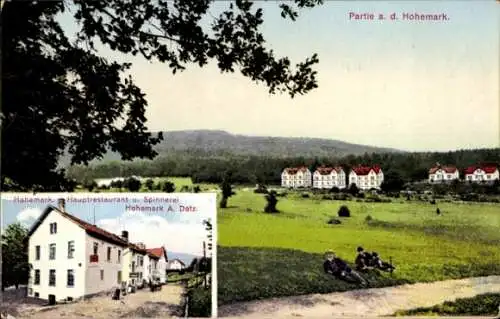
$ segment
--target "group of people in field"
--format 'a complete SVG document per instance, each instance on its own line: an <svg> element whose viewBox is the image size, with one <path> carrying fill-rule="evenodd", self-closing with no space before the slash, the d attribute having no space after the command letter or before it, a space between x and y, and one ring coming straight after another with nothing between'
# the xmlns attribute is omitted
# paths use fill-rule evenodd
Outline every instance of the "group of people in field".
<svg viewBox="0 0 500 319"><path fill-rule="evenodd" d="M392 272L395 268L392 264L381 260L377 252L368 252L363 249L363 247L357 247L357 255L355 259L355 270L351 269L347 263L347 262L336 256L335 252L331 251L327 251L325 254L324 269L325 273L329 273L335 277L350 282L355 282L365 286L369 283L357 272L366 272L375 269Z"/></svg>

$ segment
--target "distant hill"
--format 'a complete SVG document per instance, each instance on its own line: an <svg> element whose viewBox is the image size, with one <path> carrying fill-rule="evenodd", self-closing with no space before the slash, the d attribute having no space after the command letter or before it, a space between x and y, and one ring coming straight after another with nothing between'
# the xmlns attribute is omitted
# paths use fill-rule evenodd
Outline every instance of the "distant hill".
<svg viewBox="0 0 500 319"><path fill-rule="evenodd" d="M229 153L239 155L252 155L278 157L333 157L341 157L347 155L361 155L365 153L385 153L404 152L396 149L354 144L332 139L279 137L238 135L229 133L225 131L213 130L188 130L184 131L173 131L163 132L164 139L160 144L155 147L160 156L166 154L171 154L177 152L201 152L205 154L222 155ZM101 161L120 160L120 155L110 152ZM65 156L61 161L61 165L66 166L69 162L69 157Z"/></svg>

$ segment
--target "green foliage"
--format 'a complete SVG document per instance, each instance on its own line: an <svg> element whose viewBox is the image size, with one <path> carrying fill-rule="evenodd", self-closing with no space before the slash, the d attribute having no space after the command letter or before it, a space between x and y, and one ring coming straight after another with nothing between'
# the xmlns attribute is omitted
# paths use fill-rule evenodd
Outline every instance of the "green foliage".
<svg viewBox="0 0 500 319"><path fill-rule="evenodd" d="M269 213L277 213L278 211L276 207L278 202L277 196L275 191L271 191L266 195L265 196L267 202L265 208L264 207L264 212Z"/></svg>
<svg viewBox="0 0 500 319"><path fill-rule="evenodd" d="M398 311L395 316L472 316L494 316L499 314L500 298L500 293L488 293L486 294L482 294L469 298L461 298L454 301L447 301L442 304L429 307L423 307L405 311Z"/></svg>
<svg viewBox="0 0 500 319"><path fill-rule="evenodd" d="M147 190L152 191L154 188L154 180L150 178L148 179L144 182L144 186L145 186Z"/></svg>
<svg viewBox="0 0 500 319"><path fill-rule="evenodd" d="M12 285L27 284L31 267L28 263L28 255L26 238L28 230L18 223L14 223L7 226L1 237L2 253L2 289L3 289Z"/></svg>
<svg viewBox="0 0 500 319"><path fill-rule="evenodd" d="M227 208L227 201L231 196L235 195L235 193L232 189L231 183L230 180L230 174L227 174L225 178L223 180L220 186L222 193L221 200L219 206L221 208Z"/></svg>
<svg viewBox="0 0 500 319"><path fill-rule="evenodd" d="M201 190L200 186L196 185L195 185L193 189L194 194L195 193L199 193Z"/></svg>
<svg viewBox="0 0 500 319"><path fill-rule="evenodd" d="M187 294L188 298L188 315L191 319L191 317L211 317L212 300L211 295L211 289L207 287L207 289L202 286L197 286L199 287L189 289Z"/></svg>
<svg viewBox="0 0 500 319"><path fill-rule="evenodd" d="M345 205L343 205L339 208L338 212L338 216L341 217L349 217L351 216L349 208Z"/></svg>
<svg viewBox="0 0 500 319"><path fill-rule="evenodd" d="M137 192L140 190L141 186L141 181L138 179L133 177L129 177L123 181L123 187L131 192Z"/></svg>
<svg viewBox="0 0 500 319"><path fill-rule="evenodd" d="M288 93L292 98L309 92L317 87L316 71L312 67L319 61L316 54L294 66L288 58L276 57L271 49L266 48L264 37L260 29L264 22L262 9L254 7L252 2L239 0L231 3L217 18L208 12L213 1L138 1L131 3L115 0L105 2L74 0L70 1L14 1L2 2L2 93L2 132L4 140L2 147L2 175L13 181L9 186L21 189L67 190L74 186L64 178L64 172L57 167L59 157L66 151L71 155L71 162L86 164L101 157L109 149L119 153L123 160L154 157L158 154L151 148L162 139L162 135L153 138L146 128L145 112L147 105L145 95L127 74L132 64L112 62L98 55L95 43L100 41L105 48L125 54L139 55L148 60L164 64L175 74L193 64L203 67L213 60L224 73L239 71L242 75L257 83L264 83L270 93ZM294 20L300 8L308 8L323 2L319 0L296 0L294 5L281 5L282 16ZM68 13L78 27L75 42L62 28L57 18L70 4L72 9ZM199 26L205 18L213 19L208 29Z"/></svg>
<svg viewBox="0 0 500 319"><path fill-rule="evenodd" d="M159 185L161 185L161 189L162 191L167 193L171 193L175 192L176 187L175 184L170 181L164 181L164 182Z"/></svg>

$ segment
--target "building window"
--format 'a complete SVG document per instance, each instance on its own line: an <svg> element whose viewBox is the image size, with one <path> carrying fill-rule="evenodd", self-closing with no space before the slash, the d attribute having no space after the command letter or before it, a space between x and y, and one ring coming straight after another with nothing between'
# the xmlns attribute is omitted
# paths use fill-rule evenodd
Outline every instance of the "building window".
<svg viewBox="0 0 500 319"><path fill-rule="evenodd" d="M100 271L100 278L102 282L104 279L104 271L102 268Z"/></svg>
<svg viewBox="0 0 500 319"><path fill-rule="evenodd" d="M119 285L122 281L122 273L123 272L119 271L117 273L117 282Z"/></svg>
<svg viewBox="0 0 500 319"><path fill-rule="evenodd" d="M50 234L56 234L57 232L57 223L50 223Z"/></svg>
<svg viewBox="0 0 500 319"><path fill-rule="evenodd" d="M74 271L73 269L69 269L68 271L67 269L67 286L69 287L73 287L74 285Z"/></svg>
<svg viewBox="0 0 500 319"><path fill-rule="evenodd" d="M118 263L122 262L121 261L121 250L118 250Z"/></svg>
<svg viewBox="0 0 500 319"><path fill-rule="evenodd" d="M39 245L38 244L35 248L35 260L40 260L41 249Z"/></svg>
<svg viewBox="0 0 500 319"><path fill-rule="evenodd" d="M108 247L107 250L107 261L111 261L111 247Z"/></svg>
<svg viewBox="0 0 500 319"><path fill-rule="evenodd" d="M56 257L56 244L50 244L49 247L49 258L50 260L54 260Z"/></svg>
<svg viewBox="0 0 500 319"><path fill-rule="evenodd" d="M94 242L93 247L93 255L98 255L98 248L99 246L97 242Z"/></svg>
<svg viewBox="0 0 500 319"><path fill-rule="evenodd" d="M74 245L74 241L69 241L68 244L68 259L72 259L74 256L75 247Z"/></svg>
<svg viewBox="0 0 500 319"><path fill-rule="evenodd" d="M56 270L54 269L50 269L49 272L49 286L56 286Z"/></svg>
<svg viewBox="0 0 500 319"><path fill-rule="evenodd" d="M38 269L36 269L34 273L34 285L39 285L40 283L40 270Z"/></svg>

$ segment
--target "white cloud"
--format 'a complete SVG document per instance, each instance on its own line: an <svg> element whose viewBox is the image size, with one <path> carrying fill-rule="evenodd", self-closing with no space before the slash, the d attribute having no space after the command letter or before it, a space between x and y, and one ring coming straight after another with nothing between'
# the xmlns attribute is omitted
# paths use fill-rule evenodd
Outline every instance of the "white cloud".
<svg viewBox="0 0 500 319"><path fill-rule="evenodd" d="M198 255L202 255L202 249L203 241L206 241L206 237L207 233L204 226L200 223L173 223L158 215L150 215L134 212L125 212L120 217L108 219L104 219L97 221L97 225L108 231L119 235L124 230L129 231L129 240L134 243L142 242L149 248L164 246L168 251Z"/></svg>
<svg viewBox="0 0 500 319"><path fill-rule="evenodd" d="M17 221L27 227L31 226L36 219L41 215L42 211L42 210L38 208L28 207L19 212L17 216Z"/></svg>

